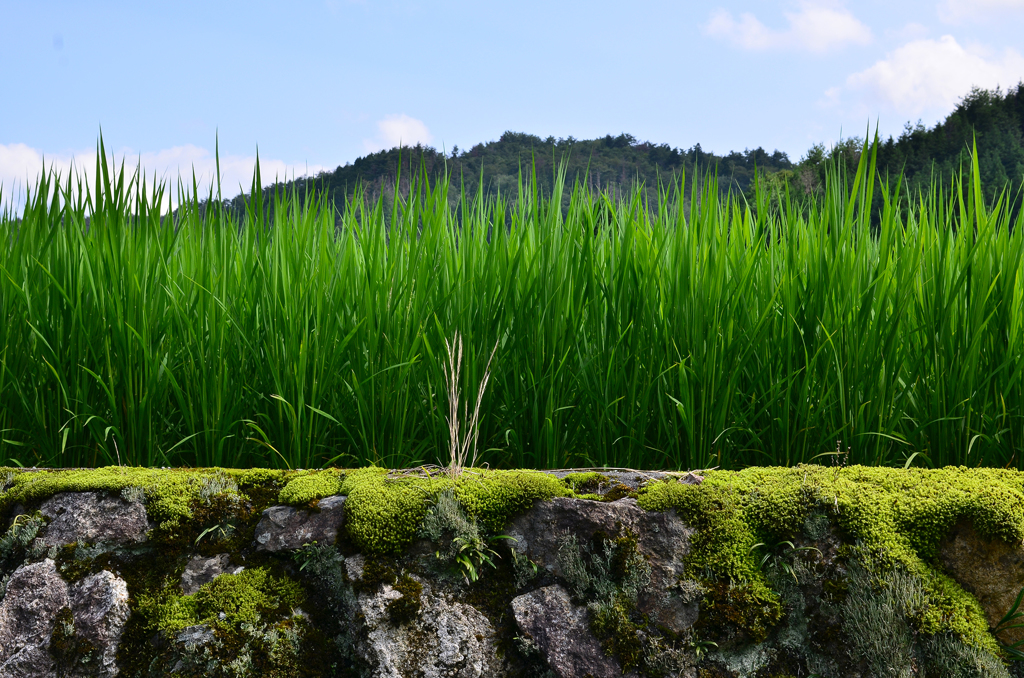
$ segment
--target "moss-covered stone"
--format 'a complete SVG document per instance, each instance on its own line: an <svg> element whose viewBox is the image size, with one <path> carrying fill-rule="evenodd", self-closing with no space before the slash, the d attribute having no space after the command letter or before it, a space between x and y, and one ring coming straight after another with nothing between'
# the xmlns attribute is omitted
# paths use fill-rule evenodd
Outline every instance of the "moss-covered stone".
<svg viewBox="0 0 1024 678"><path fill-rule="evenodd" d="M193 595L178 595L169 589L157 596L140 596L139 611L148 618L151 627L171 637L186 627L202 624L224 628L236 627L243 622L251 624L265 621L268 617L285 615L302 604L305 598L302 586L287 577L273 577L264 568L245 569L239 574L224 574L204 585Z"/></svg>
<svg viewBox="0 0 1024 678"><path fill-rule="evenodd" d="M106 467L93 469L23 471L14 475L12 483L0 497L0 510L5 511L15 503L32 505L61 492L106 491L118 495L127 488L141 488L147 497L146 511L150 518L158 523L159 528L166 531L173 530L184 520L191 519L193 504L205 494L209 497L211 484L219 482L226 473L221 469L181 469L167 470L132 467Z"/></svg>
<svg viewBox="0 0 1024 678"><path fill-rule="evenodd" d="M647 510L675 509L698 530L693 539L694 552L688 563L689 573L696 578L733 582L744 587L745 595L770 607L777 598L768 585L752 550L755 543L786 538L799 533L810 515L828 512L851 541L857 540L884 561L899 565L921 580L929 602L920 615L917 631L928 634L951 631L970 644L997 654L999 650L976 600L933 565L940 541L957 520L968 517L984 536L1019 543L1024 537L1024 475L1012 470L951 468L902 470L876 467L833 467L800 466L792 468L753 468L737 472L709 471L701 485L687 485L671 481L651 484L639 491L639 504ZM760 630L770 619L755 623L751 620L736 620L739 625ZM708 601L712 607L718 603L713 597ZM755 610L757 605L742 605Z"/></svg>
<svg viewBox="0 0 1024 678"><path fill-rule="evenodd" d="M433 497L445 489L454 488L456 497L466 514L491 532L499 532L512 516L530 507L534 501L569 495L569 490L557 479L550 475L534 471L494 471L482 469L469 469L456 481L446 475L390 474L388 470L373 467L349 472L344 479L338 493L347 495L346 512L347 532L359 549L368 554L397 553L412 541Z"/></svg>

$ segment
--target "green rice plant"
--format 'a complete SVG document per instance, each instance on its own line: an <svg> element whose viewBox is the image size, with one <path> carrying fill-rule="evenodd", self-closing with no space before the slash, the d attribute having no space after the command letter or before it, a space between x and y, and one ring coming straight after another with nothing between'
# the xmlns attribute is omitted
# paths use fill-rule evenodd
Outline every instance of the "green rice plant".
<svg viewBox="0 0 1024 678"><path fill-rule="evenodd" d="M855 173L832 169L822 195L799 200L775 187L757 186L753 202L720 193L712 176L658 187L656 205L642 189L612 196L556 176L551 195L540 195L535 175L526 172L508 195L467 195L447 177L432 183L423 171L395 179L399 190L354 193L342 213L314 193L264 192L258 166L243 213L227 210L218 192L199 197L195 180L176 184L178 209L163 212L169 187L108 164L101 139L93 183L47 173L29 192L20 213L0 213L0 460L7 465L71 467L108 465L314 468L327 465L450 466L452 438L445 341L462 338L461 384L486 385L487 399L478 398L473 433L460 432L458 451L492 467L611 467L675 469L809 463L844 441L852 464L1021 467L1024 441L1024 216L1011 214L1004 199L987 209L975 156L951 184L906 196L898 179L874 189L874 147L867 144Z"/></svg>

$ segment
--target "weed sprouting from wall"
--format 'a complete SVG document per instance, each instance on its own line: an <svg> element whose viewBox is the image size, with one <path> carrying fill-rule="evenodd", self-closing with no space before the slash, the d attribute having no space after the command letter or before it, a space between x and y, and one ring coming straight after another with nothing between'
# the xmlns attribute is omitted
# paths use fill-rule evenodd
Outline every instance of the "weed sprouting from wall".
<svg viewBox="0 0 1024 678"><path fill-rule="evenodd" d="M581 601L590 598L601 600L611 599L615 594L616 586L609 575L610 562L614 554L614 546L608 542L604 542L604 552L595 556L588 545L581 545L576 535L571 533L563 536L559 541L557 557L564 577L574 597Z"/></svg>
<svg viewBox="0 0 1024 678"><path fill-rule="evenodd" d="M480 538L479 526L467 517L457 499L453 490L448 489L439 493L428 510L419 529L420 536L424 537L435 543L439 543L447 537L450 541L455 539L470 540L475 540ZM446 551L446 560L450 561L454 556L454 552Z"/></svg>
<svg viewBox="0 0 1024 678"><path fill-rule="evenodd" d="M490 377L490 367L497 349L497 342L488 360L478 390L472 415L468 417L468 403L461 403L461 373L463 354L463 345L461 336L457 331L452 341L445 340L447 362L443 368L449 404L448 418L449 448L449 464L447 470L453 479L458 479L466 466L467 458L471 467L476 466L479 431L480 408ZM472 456L468 455L472 445Z"/></svg>

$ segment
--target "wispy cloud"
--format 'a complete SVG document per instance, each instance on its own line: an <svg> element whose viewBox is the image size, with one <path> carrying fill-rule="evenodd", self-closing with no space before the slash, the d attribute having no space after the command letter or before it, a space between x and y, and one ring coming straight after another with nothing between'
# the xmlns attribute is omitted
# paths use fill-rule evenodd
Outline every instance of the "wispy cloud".
<svg viewBox="0 0 1024 678"><path fill-rule="evenodd" d="M209 195L211 184L216 197L216 155L210 150L189 144L156 151L138 153L130 149L123 149L108 155L107 160L119 168L124 163L127 174L140 166L147 179L147 185L151 185L154 178L168 186L164 208L176 205L179 178L188 193L193 191L193 172L201 199ZM0 144L0 186L3 192L3 202L20 210L26 197L26 187L34 190L43 171L56 173L65 181L70 172L92 186L96 164L96 149L47 153L22 143ZM253 179L256 156L220 155L221 192L224 198L234 197L241 191L249 192ZM278 179L282 180L318 173L326 168L319 165L299 165L272 158L260 157L261 182L268 185Z"/></svg>
<svg viewBox="0 0 1024 678"><path fill-rule="evenodd" d="M737 20L730 11L723 9L714 11L704 29L707 35L728 40L740 47L751 50L786 49L800 49L819 53L842 48L851 44L868 44L872 39L871 31L848 10L836 3L803 1L796 12L784 12L789 27L782 30L770 29L751 13L742 13Z"/></svg>
<svg viewBox="0 0 1024 678"><path fill-rule="evenodd" d="M944 0L938 7L939 18L945 23L954 24L960 24L968 22L978 22L995 20L1012 16L1021 17L1024 13L1024 0Z"/></svg>
<svg viewBox="0 0 1024 678"><path fill-rule="evenodd" d="M953 36L946 35L937 40L926 39L909 42L870 67L847 77L845 91L861 96L864 104L880 104L888 106L901 115L918 116L927 111L941 112L950 110L972 86L991 88L998 86L1012 86L1024 77L1024 56L1012 49L1007 49L1000 55L992 56L979 49L966 48L960 45ZM838 102L839 94L833 87L825 96Z"/></svg>
<svg viewBox="0 0 1024 678"><path fill-rule="evenodd" d="M422 121L404 114L390 114L377 122L378 134L375 139L364 139L363 144L368 153L400 146L413 146L419 143L428 144L434 139L427 126Z"/></svg>

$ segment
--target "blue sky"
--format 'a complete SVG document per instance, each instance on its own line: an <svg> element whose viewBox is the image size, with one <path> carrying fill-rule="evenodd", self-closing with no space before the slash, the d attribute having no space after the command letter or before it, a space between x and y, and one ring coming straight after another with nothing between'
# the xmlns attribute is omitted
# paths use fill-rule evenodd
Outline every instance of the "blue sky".
<svg viewBox="0 0 1024 678"><path fill-rule="evenodd" d="M783 150L795 161L814 143L860 134L877 119L882 135L898 134L907 121L933 124L944 117L971 87L1013 86L1024 76L1024 0L937 0L919 1L763 0L759 2L565 2L333 1L274 3L250 2L65 2L0 0L0 92L0 181L6 202L32 184L44 163L65 173L72 162L90 169L101 127L108 152L167 180L195 171L204 184L212 176L214 146L218 135L226 196L249 184L257 145L264 177L301 175L333 168L379 148L422 142L448 150L498 138L506 130L584 139L627 131L640 139L687 148L695 144L718 153L757 147Z"/></svg>

